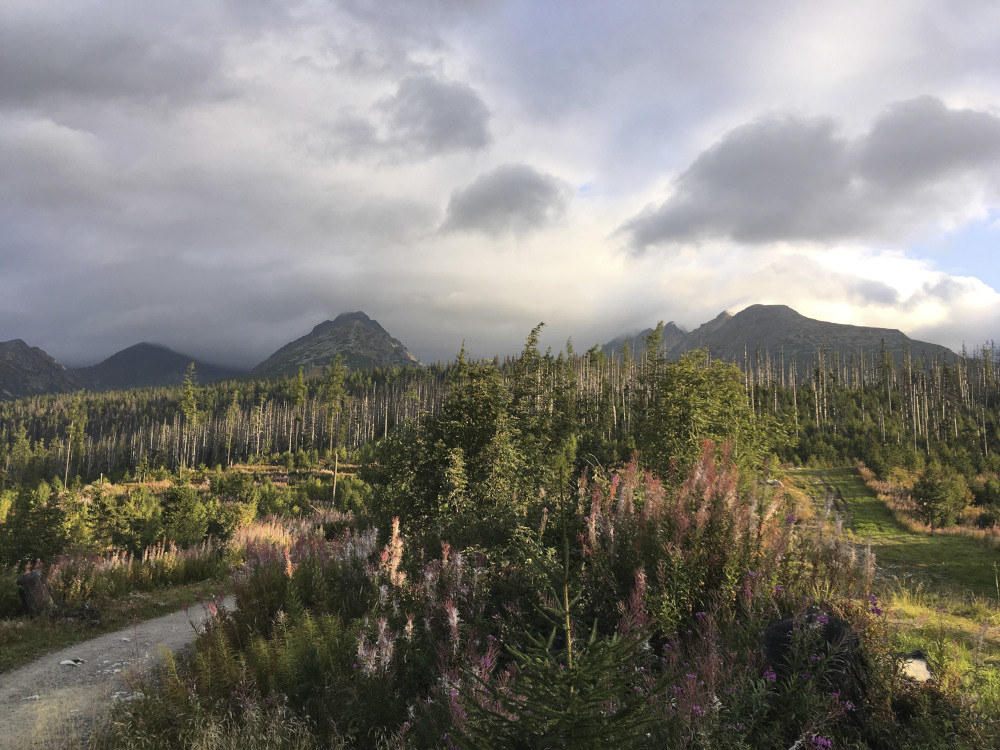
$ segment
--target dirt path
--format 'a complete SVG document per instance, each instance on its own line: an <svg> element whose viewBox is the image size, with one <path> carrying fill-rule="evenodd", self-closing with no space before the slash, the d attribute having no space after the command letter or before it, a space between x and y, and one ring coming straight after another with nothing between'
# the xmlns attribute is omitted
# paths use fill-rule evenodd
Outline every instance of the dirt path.
<svg viewBox="0 0 1000 750"><path fill-rule="evenodd" d="M180 611L75 645L47 655L18 669L0 676L0 749L77 747L116 700L129 700L136 693L130 676L147 674L162 659L163 649L178 651L191 644L201 623L208 617L207 608L194 604L187 613ZM235 605L231 595L223 601L228 609ZM78 665L63 664L78 659Z"/></svg>

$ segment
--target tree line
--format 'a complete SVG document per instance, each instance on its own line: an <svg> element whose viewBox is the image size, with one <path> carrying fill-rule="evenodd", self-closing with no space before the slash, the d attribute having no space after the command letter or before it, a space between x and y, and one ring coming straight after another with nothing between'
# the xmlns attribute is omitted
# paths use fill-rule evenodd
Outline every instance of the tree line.
<svg viewBox="0 0 1000 750"><path fill-rule="evenodd" d="M643 354L609 358L596 347L579 354L570 343L558 354L537 349L538 327L529 335L525 349L517 357L472 362L463 353L452 363L426 368L392 368L349 373L340 361L332 362L321 376L199 384L192 370L182 386L102 393L41 396L0 404L0 487L58 477L65 482L154 470L222 466L283 455L286 461L313 462L387 438L396 428L417 429L423 420L439 418L456 386L468 380L470 372L508 390L518 429L544 445L539 422L543 414L575 438L575 460L611 464L650 442L649 428L696 435L705 426L688 422L724 405L746 404L750 412L725 424L724 429L776 432L771 451L782 461L831 463L860 458L883 477L893 465L921 469L930 459L949 465L968 478L1000 470L998 353L993 344L965 353L952 363L936 357L928 363L906 351L898 363L887 350L844 357L821 346L809 377L802 379L795 365L758 352L726 367L727 377L719 379L706 352L690 354L679 362L666 362L659 353L659 326L650 336ZM710 409L685 413L677 392L687 388ZM648 456L664 468L667 456Z"/></svg>

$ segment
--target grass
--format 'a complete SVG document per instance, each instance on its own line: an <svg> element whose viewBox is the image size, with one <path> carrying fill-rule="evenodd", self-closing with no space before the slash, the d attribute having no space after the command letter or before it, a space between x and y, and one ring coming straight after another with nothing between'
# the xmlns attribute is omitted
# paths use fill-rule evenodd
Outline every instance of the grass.
<svg viewBox="0 0 1000 750"><path fill-rule="evenodd" d="M39 617L33 620L25 617L0 620L0 638L4 646L0 651L0 674L20 667L50 652L91 639L100 635L123 629L133 624L165 615L178 610L201 597L208 598L217 592L225 579L218 579L156 589L150 592L133 592L126 597L102 602L99 606L100 618L98 622L89 622L70 617L56 615Z"/></svg>
<svg viewBox="0 0 1000 750"><path fill-rule="evenodd" d="M871 543L879 568L876 581L891 623L895 626L895 640L899 651L925 650L938 673L938 680L959 682L966 693L976 695L983 709L1000 710L1000 598L995 575L1000 553L976 539L959 535L911 531L896 519L885 503L877 498L853 468L825 470L801 470L790 473L796 487L813 498L814 507L821 513L829 491L842 496L849 519L848 525L857 543Z"/></svg>
<svg viewBox="0 0 1000 750"><path fill-rule="evenodd" d="M859 541L870 541L885 578L908 576L923 583L924 589L950 595L971 596L997 600L998 594L993 564L1000 565L1000 551L989 549L976 539L952 534L929 534L910 531L895 519L887 505L877 498L854 469L841 468L826 470L804 470L792 473L807 482L814 498L821 502L822 482L841 492L850 514L850 529Z"/></svg>

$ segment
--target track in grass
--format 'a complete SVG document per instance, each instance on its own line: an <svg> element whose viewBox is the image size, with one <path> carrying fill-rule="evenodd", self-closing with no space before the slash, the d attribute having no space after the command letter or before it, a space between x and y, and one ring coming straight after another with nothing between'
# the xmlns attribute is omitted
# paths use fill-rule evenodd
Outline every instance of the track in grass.
<svg viewBox="0 0 1000 750"><path fill-rule="evenodd" d="M988 548L976 539L949 533L926 533L911 531L896 520L887 505L877 498L853 468L803 471L799 475L819 479L847 506L849 520L846 524L858 539L870 541L880 566L892 575L913 577L932 589L958 595L970 593L983 598L998 598L994 564L1000 565L1000 551Z"/></svg>

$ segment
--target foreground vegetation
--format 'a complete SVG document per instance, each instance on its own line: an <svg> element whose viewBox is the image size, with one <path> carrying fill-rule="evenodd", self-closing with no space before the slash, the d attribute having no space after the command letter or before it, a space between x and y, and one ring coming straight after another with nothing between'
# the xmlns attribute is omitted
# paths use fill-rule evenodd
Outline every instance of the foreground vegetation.
<svg viewBox="0 0 1000 750"><path fill-rule="evenodd" d="M670 489L631 465L613 474L585 478L557 497L540 497L480 528L480 542L458 550L440 541L440 528L389 526L383 539L350 516L301 530L282 543L253 546L234 575L238 609L222 615L200 640L192 662L172 665L159 692L117 717L97 745L109 747L212 745L212 738L243 737L249 721L273 746L446 747L784 747L988 747L997 734L995 714L965 703L957 681L920 686L899 676L889 621L871 587L872 563L818 515L804 522L782 494L741 485L732 456L708 444L684 481ZM764 662L759 640L768 623L786 614L798 617L787 666ZM847 648L826 645L817 622L839 616L850 622L859 642Z"/></svg>
<svg viewBox="0 0 1000 750"><path fill-rule="evenodd" d="M970 389L910 388L905 403L888 368L833 366L808 387L692 355L674 364L650 354L638 362L538 352L536 328L520 356L501 366L464 357L429 374L387 378L379 399L332 366L323 380L294 379L267 387L290 398L268 426L235 395L222 413L229 386L136 396L135 437L118 443L115 481L68 481L71 467L102 453L80 433L87 400L35 402L40 418L67 406L65 440L58 438L61 417L49 420L50 442L33 443L24 421L12 429L0 517L0 549L9 579L27 567L42 567L64 607L101 601L104 607L167 585L226 576L238 606L215 617L189 659L168 660L165 672L91 739L93 747L687 747L691 748L994 747L1000 734L1000 687L995 676L997 601L990 598L992 486L996 475L993 375ZM938 674L931 684L902 677L899 652L921 647ZM817 467L851 458L877 459L865 485L852 469L777 470L782 458ZM763 648L766 631L787 617L782 655ZM157 409L169 409L174 397L175 429L153 429ZM954 371L967 383L992 369L992 360ZM13 586L3 584L0 613L14 613ZM358 430L357 415L378 413L382 424ZM964 456L958 471L940 468L946 456ZM341 472L348 456L360 464L357 474ZM237 457L256 457L251 466L230 466ZM220 459L214 469L196 463L205 456ZM157 556L185 562L156 568ZM935 362L943 384L951 371Z"/></svg>
<svg viewBox="0 0 1000 750"><path fill-rule="evenodd" d="M971 535L953 527L932 533L895 512L888 502L864 482L863 473L844 468L830 470L805 470L792 473L798 487L802 487L820 513L832 509L832 518L839 518L856 544L870 546L879 562L874 587L882 596L899 652L920 649L927 652L942 682L950 682L967 695L976 697L977 711L1000 714L1000 554L991 537L972 529ZM886 485L874 482L883 490Z"/></svg>

